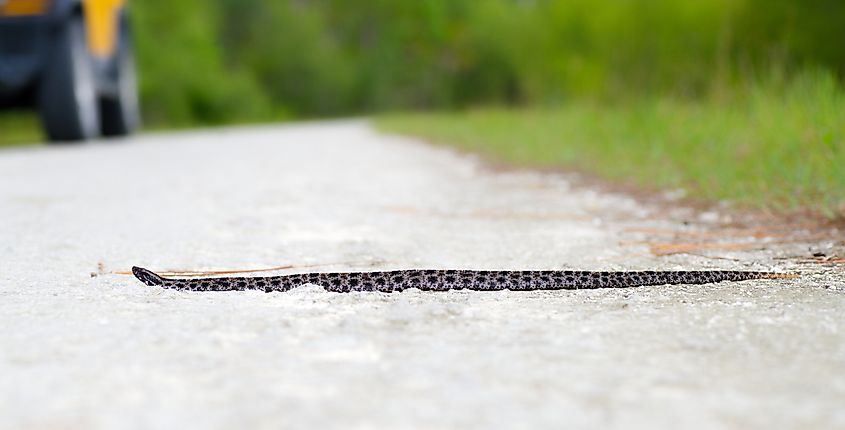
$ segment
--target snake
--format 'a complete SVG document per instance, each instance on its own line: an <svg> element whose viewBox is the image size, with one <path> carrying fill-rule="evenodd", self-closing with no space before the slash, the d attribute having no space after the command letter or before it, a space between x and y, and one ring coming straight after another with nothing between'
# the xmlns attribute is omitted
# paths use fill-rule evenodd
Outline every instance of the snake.
<svg viewBox="0 0 845 430"><path fill-rule="evenodd" d="M133 267L132 272L136 278L146 285L176 290L201 292L216 291L240 291L255 290L267 292L285 292L304 285L317 285L330 292L344 293L353 292L399 292L409 289L428 291L468 290L481 291L503 291L566 290L612 288L624 288L659 285L696 285L732 281L795 278L795 274L759 271L713 270L660 271L594 271L572 270L466 270L420 269L381 271L339 272L317 272L269 276L184 278L166 278L144 268Z"/></svg>

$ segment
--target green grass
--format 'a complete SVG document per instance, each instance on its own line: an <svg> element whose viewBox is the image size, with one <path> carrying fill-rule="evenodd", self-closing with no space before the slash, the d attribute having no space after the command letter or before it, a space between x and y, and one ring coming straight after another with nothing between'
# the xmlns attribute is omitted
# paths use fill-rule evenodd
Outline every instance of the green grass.
<svg viewBox="0 0 845 430"><path fill-rule="evenodd" d="M746 207L759 207L781 211L810 210L832 217L845 215L845 92L832 77L808 76L786 85L767 85L744 90L742 94L696 102L671 99L621 103L612 105L573 101L560 107L522 110L490 109L450 113L385 115L375 121L384 130L423 137L438 142L481 153L495 160L525 166L572 168L589 171L613 181L631 183L645 188L672 189L680 187L688 191L689 196L711 199L727 199Z"/></svg>
<svg viewBox="0 0 845 430"><path fill-rule="evenodd" d="M12 111L14 112L0 112L0 147L18 145L32 144L43 141L44 137L41 131L37 116L31 113Z"/></svg>

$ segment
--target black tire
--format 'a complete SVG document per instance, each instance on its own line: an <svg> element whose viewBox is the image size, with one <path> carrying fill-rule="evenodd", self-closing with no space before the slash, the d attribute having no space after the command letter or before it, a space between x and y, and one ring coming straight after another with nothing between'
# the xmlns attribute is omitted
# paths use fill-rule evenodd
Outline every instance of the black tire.
<svg viewBox="0 0 845 430"><path fill-rule="evenodd" d="M115 80L116 94L105 96L100 99L101 131L104 136L124 136L130 134L138 127L140 120L137 87L137 82L133 46L128 25L124 22L121 26L120 38L117 51L115 55L113 72L111 78Z"/></svg>
<svg viewBox="0 0 845 430"><path fill-rule="evenodd" d="M75 141L96 138L100 132L100 119L97 94L97 80L92 59L88 51L84 24L81 16L73 16L59 27L43 73L38 91L38 105L44 129L51 141Z"/></svg>

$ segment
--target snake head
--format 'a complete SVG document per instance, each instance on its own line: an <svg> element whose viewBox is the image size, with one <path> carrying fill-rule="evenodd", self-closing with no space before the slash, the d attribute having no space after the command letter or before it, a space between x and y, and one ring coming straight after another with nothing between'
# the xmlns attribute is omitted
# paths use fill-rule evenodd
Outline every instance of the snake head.
<svg viewBox="0 0 845 430"><path fill-rule="evenodd" d="M159 286L163 284L163 278L149 270L143 268L132 266L132 272L136 278L146 285L149 286Z"/></svg>

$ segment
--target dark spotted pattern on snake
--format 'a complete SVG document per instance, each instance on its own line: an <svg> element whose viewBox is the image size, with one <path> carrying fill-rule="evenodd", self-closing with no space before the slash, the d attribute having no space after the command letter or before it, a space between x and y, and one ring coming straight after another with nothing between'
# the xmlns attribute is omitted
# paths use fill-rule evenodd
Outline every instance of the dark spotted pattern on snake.
<svg viewBox="0 0 845 430"><path fill-rule="evenodd" d="M146 269L133 267L133 274L146 285L186 291L233 291L256 290L268 292L283 292L308 284L320 286L331 292L354 292L363 291L396 292L414 288L424 291L473 290L480 291L492 291L509 290L514 291L619 288L673 284L706 284L727 281L740 281L758 279L776 279L791 278L796 275L782 273L751 271L713 270L697 271L625 271L517 270L497 271L475 270L408 270L357 272L307 273L264 277L169 278L162 277Z"/></svg>

